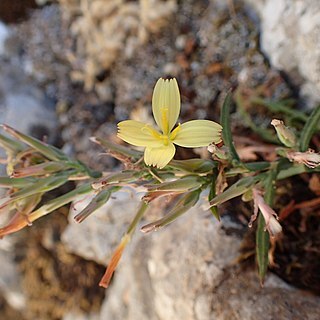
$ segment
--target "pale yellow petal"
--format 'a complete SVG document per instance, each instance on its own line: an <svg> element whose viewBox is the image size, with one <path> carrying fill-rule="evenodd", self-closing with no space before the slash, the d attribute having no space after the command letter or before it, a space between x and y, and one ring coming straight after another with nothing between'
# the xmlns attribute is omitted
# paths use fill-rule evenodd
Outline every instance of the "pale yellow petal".
<svg viewBox="0 0 320 320"><path fill-rule="evenodd" d="M118 131L117 136L126 142L135 146L150 147L159 147L163 145L163 142L156 137L157 134L160 135L157 131L148 125L144 123L138 121L132 120L126 120L118 123Z"/></svg>
<svg viewBox="0 0 320 320"><path fill-rule="evenodd" d="M181 125L176 136L173 141L177 145L184 147L200 147L207 146L211 143L219 143L222 141L221 137L221 133L222 129L221 125L215 122L207 120L193 120L185 123Z"/></svg>
<svg viewBox="0 0 320 320"><path fill-rule="evenodd" d="M161 78L157 81L153 92L152 103L152 109L155 120L157 124L164 134L168 134L172 129L176 123L180 112L180 97L179 88L176 79L165 80Z"/></svg>
<svg viewBox="0 0 320 320"><path fill-rule="evenodd" d="M158 148L152 148L148 147L145 149L144 156L144 160L147 165L151 166L155 166L160 169L164 167L171 161L174 156L175 152L175 146L171 143L170 142L167 146L163 146Z"/></svg>

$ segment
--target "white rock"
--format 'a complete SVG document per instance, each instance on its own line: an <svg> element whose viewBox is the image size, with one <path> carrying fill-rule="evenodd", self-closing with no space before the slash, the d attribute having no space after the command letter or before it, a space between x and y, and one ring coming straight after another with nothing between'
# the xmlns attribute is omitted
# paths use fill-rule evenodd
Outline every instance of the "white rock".
<svg viewBox="0 0 320 320"><path fill-rule="evenodd" d="M30 133L39 125L45 128L50 132L50 130L54 130L56 125L55 119L55 115L54 111L47 108L43 105L44 100L34 95L22 92L14 92L8 94L5 98L4 107L5 105L5 112L4 112L1 120L2 122L11 126L16 129L25 133Z"/></svg>
<svg viewBox="0 0 320 320"><path fill-rule="evenodd" d="M286 285L274 275L266 283L266 287L261 289L256 271L250 270L245 271L238 267L236 261L240 254L241 239L235 236L228 235L222 230L222 225L213 219L211 213L201 211L196 207L172 224L156 233L144 235L136 235L121 261L111 285L106 292L106 297L101 310L100 320L110 319L117 320L152 320L185 319L209 320L244 319L248 320L277 318L277 320L296 319L304 319L306 314L311 315L310 319L317 319L320 313L318 309L320 298L311 296L306 297L301 292Z"/></svg>
<svg viewBox="0 0 320 320"><path fill-rule="evenodd" d="M0 259L1 263L0 282L0 290L3 295L10 306L15 309L20 310L24 309L26 305L26 300L22 292L21 283L21 277L13 257L12 250L13 245L12 238L5 238L0 241Z"/></svg>
<svg viewBox="0 0 320 320"><path fill-rule="evenodd" d="M184 216L174 223L156 233L144 235L136 235L124 260L120 265L112 285L107 291L107 295L100 315L108 315L108 319L121 320L138 319L142 320L171 319L199 319L203 320L210 319L211 290L220 284L224 276L223 269L231 263L237 256L240 242L237 238L227 236L221 229L220 224L213 219L211 214L204 212L198 208L194 208ZM129 297L129 301L122 307L126 308L119 313L119 299L122 295Z"/></svg>
<svg viewBox="0 0 320 320"><path fill-rule="evenodd" d="M9 27L5 25L1 20L0 22L0 56L4 54L5 52L5 43L10 33L10 31Z"/></svg>
<svg viewBox="0 0 320 320"><path fill-rule="evenodd" d="M89 196L82 200L76 201L71 208L69 216L69 224L62 236L62 241L70 252L74 253L86 259L95 261L102 264L107 264L111 254L118 244L126 228L133 218L138 207L139 199L128 192L122 191L116 193L109 201L80 224L75 222L74 217L76 215L89 204L93 196Z"/></svg>
<svg viewBox="0 0 320 320"><path fill-rule="evenodd" d="M62 320L98 320L100 319L98 314L86 314L82 313L79 311L71 311L69 312L63 316Z"/></svg>
<svg viewBox="0 0 320 320"><path fill-rule="evenodd" d="M261 43L262 49L269 58L272 65L281 70L283 70L289 74L293 83L297 85L302 85L301 93L307 100L309 107L320 102L320 1L316 0L307 0L303 1L299 0L294 1L290 0L245 0L255 7L261 19ZM298 71L300 79L296 77Z"/></svg>
<svg viewBox="0 0 320 320"><path fill-rule="evenodd" d="M48 136L48 141L52 141L56 135L57 120L53 106L48 106L48 102L42 91L33 83L32 79L26 76L21 66L21 61L15 56L9 54L5 46L5 42L10 33L10 29L0 22L0 123L5 123L24 133L33 134L40 133L37 137L41 139L44 135ZM19 271L14 258L14 250L13 243L15 236L13 235L0 241L0 259L1 263L0 276L0 289L1 293L13 309L23 310L26 306L26 299L23 293L20 282L21 278ZM0 166L0 175L4 175L4 166ZM5 157L4 150L0 149L0 157ZM2 213L0 221L2 226L5 216ZM4 189L0 189L0 194L4 194ZM0 134L4 134L3 129Z"/></svg>

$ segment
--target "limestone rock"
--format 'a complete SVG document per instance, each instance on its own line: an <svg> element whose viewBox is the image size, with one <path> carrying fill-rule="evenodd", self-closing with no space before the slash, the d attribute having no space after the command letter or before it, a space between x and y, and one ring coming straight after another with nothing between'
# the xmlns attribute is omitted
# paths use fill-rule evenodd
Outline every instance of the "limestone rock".
<svg viewBox="0 0 320 320"><path fill-rule="evenodd" d="M17 55L12 54L7 51L6 40L10 38L10 30L0 22L0 123L5 123L24 133L32 135L38 138L42 139L46 136L51 143L56 138L57 120L55 115L54 106L46 98L40 89L25 73L23 69L20 65L20 61ZM21 277L14 258L14 247L15 235L1 240L0 245L0 258L2 265L0 275L0 290L6 300L11 307L17 310L23 310L26 306L26 300L21 288ZM6 219L8 215L3 214L0 220L1 226ZM0 175L4 175L4 166L0 165ZM5 157L5 153L3 149L0 150L0 157ZM5 191L0 188L1 196ZM0 134L5 134L2 130Z"/></svg>
<svg viewBox="0 0 320 320"><path fill-rule="evenodd" d="M62 320L99 320L99 315L95 314L85 314L78 311L71 311L69 312L63 316Z"/></svg>
<svg viewBox="0 0 320 320"><path fill-rule="evenodd" d="M21 310L25 307L26 303L25 298L22 292L21 287L21 278L12 254L13 240L12 238L6 238L1 240L0 245L0 258L1 262L0 283L0 291L8 303L12 308L17 310Z"/></svg>
<svg viewBox="0 0 320 320"><path fill-rule="evenodd" d="M74 203L70 211L68 226L62 235L62 241L70 252L74 253L86 259L95 261L102 264L106 264L111 254L120 240L121 236L133 218L139 202L138 198L133 196L127 192L117 192L108 202L80 224L75 223L74 216L82 210L90 201L93 197L89 197L80 200Z"/></svg>
<svg viewBox="0 0 320 320"><path fill-rule="evenodd" d="M256 8L261 20L261 42L262 50L265 52L273 66L288 73L292 82L296 85L302 85L301 90L301 95L306 97L309 107L320 102L320 2L317 0L295 1L287 0L261 0L257 1L245 0Z"/></svg>
<svg viewBox="0 0 320 320"><path fill-rule="evenodd" d="M211 213L202 211L199 207L195 207L174 223L156 233L144 234L137 231L124 253L112 282L106 293L106 297L100 312L100 320L110 319L119 320L156 320L179 319L211 320L246 319L250 320L259 319L318 319L320 315L318 307L320 298L309 295L291 287L274 275L269 275L263 289L260 285L256 270L242 270L235 262L240 253L241 238L235 235L227 235L225 228L229 223L227 218L222 224L213 218ZM139 197L125 192L118 192L114 198L80 225L76 225L73 221L74 211L70 215L70 224L64 232L62 239L64 243L71 252L101 263L106 263L138 206ZM82 209L91 199L75 202L76 213Z"/></svg>
<svg viewBox="0 0 320 320"><path fill-rule="evenodd" d="M134 239L119 266L102 307L100 319L144 320L189 319L201 320L254 319L317 319L320 315L317 305L320 301L319 297L309 296L285 284L282 280L273 275L269 275L264 288L260 288L259 280L255 270L242 271L234 262L238 256L241 239L236 236L227 235L220 224L213 219L211 214L207 212L202 212L199 208L195 208L173 224L156 233L149 235L137 235Z"/></svg>
<svg viewBox="0 0 320 320"><path fill-rule="evenodd" d="M39 88L32 84L32 80L27 77L20 68L14 65L6 65L2 64L0 68L0 119L1 123L5 123L24 133L30 134L41 139L45 136L52 142L56 135L57 120L54 109L50 101L48 101Z"/></svg>
<svg viewBox="0 0 320 320"><path fill-rule="evenodd" d="M0 57L5 51L5 44L6 40L8 37L10 33L10 31L9 27L4 24L4 23L0 21Z"/></svg>
<svg viewBox="0 0 320 320"><path fill-rule="evenodd" d="M40 139L46 138L48 143L53 143L57 137L57 127L58 125L54 107L39 88L34 84L30 78L26 76L21 68L14 63L1 61L0 56L0 124L6 124L24 133ZM0 149L0 157L5 157L4 149ZM4 166L0 165L0 172L4 173ZM5 134L2 129L0 134Z"/></svg>

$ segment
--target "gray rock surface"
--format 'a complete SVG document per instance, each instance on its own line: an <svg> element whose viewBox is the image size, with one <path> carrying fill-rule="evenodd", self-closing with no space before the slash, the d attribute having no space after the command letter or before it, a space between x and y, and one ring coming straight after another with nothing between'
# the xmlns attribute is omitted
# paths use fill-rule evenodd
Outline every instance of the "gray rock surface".
<svg viewBox="0 0 320 320"><path fill-rule="evenodd" d="M100 320L99 315L97 314L87 314L89 315L79 312L81 311L70 311L63 316L62 320Z"/></svg>
<svg viewBox="0 0 320 320"><path fill-rule="evenodd" d="M174 319L216 320L243 319L249 320L258 319L317 319L320 315L318 307L319 298L308 296L301 292L286 285L278 278L272 275L264 289L260 288L259 281L255 271L241 271L234 263L239 254L240 238L226 235L220 224L214 221L209 213L202 212L198 209L194 209L181 219L166 229L137 241L131 255L131 262L127 259L123 261L113 284L107 293L108 295L102 308L101 319L153 319L157 320ZM126 309L121 309L121 297L130 297L122 302Z"/></svg>
<svg viewBox="0 0 320 320"><path fill-rule="evenodd" d="M288 73L292 82L296 85L301 85L301 95L306 98L309 106L313 105L320 102L320 2L317 0L296 1L288 0L260 0L256 1L250 0L245 1L254 6L260 16L261 22L261 47L268 57L273 66Z"/></svg>
<svg viewBox="0 0 320 320"><path fill-rule="evenodd" d="M0 22L0 56L4 54L5 50L5 43L10 33L10 31L9 27L5 25L1 20Z"/></svg>
<svg viewBox="0 0 320 320"><path fill-rule="evenodd" d="M4 64L0 64L0 122L5 123L23 132L37 137L41 139L46 136L50 142L56 137L57 121L54 108L51 102L47 100L42 91L33 84L31 79L25 75L22 69L18 66L14 64Z"/></svg>
<svg viewBox="0 0 320 320"><path fill-rule="evenodd" d="M32 135L41 139L46 136L51 143L56 137L57 131L57 121L54 109L43 93L25 73L20 64L18 53L9 52L6 43L7 38L11 36L8 28L0 22L0 124L5 123L24 133ZM0 282L0 291L11 307L17 310L23 310L26 306L26 301L21 286L21 277L14 259L13 251L15 236L11 236L0 241L0 259L1 263ZM1 226L6 219L6 215L2 214L0 222ZM4 174L4 166L0 165L0 175ZM5 152L0 148L0 157L5 157ZM1 196L5 191L0 188ZM2 130L0 134L5 134Z"/></svg>
<svg viewBox="0 0 320 320"><path fill-rule="evenodd" d="M195 208L174 223L156 233L144 235L138 231L124 253L111 285L106 292L106 297L100 313L100 320L152 320L185 319L196 320L265 319L318 319L320 315L318 307L320 298L312 296L291 287L274 275L269 274L264 289L260 288L259 281L255 270L241 270L236 261L239 255L241 239L234 235L227 235L223 229L221 224L214 220L210 212L204 212L199 208ZM106 205L80 225L76 225L72 222L63 235L64 244L73 252L86 258L105 263L116 246L124 229L119 227L122 222L126 224L137 206L137 200L127 193L120 193L118 197ZM77 210L84 205L85 201L75 205ZM151 212L147 216L155 214Z"/></svg>
<svg viewBox="0 0 320 320"><path fill-rule="evenodd" d="M57 132L57 120L54 103L46 96L43 89L38 86L33 76L27 72L26 62L21 53L21 44L18 40L16 34L0 22L0 123L5 123L25 133L30 134L41 139L46 137L50 143L56 138Z"/></svg>
<svg viewBox="0 0 320 320"><path fill-rule="evenodd" d="M24 309L26 301L21 289L21 278L16 265L13 258L12 251L13 243L12 238L5 238L0 241L0 259L1 263L0 282L0 291L6 300L12 308L19 310Z"/></svg>
<svg viewBox="0 0 320 320"><path fill-rule="evenodd" d="M74 216L82 210L91 201L91 195L84 199L74 202L69 215L69 224L62 235L62 241L70 252L74 253L86 259L95 261L102 264L106 264L112 252L115 248L120 240L122 233L126 230L126 226L130 223L134 216L139 200L128 192L123 191L115 194L106 204L85 220L79 224L74 221Z"/></svg>
<svg viewBox="0 0 320 320"><path fill-rule="evenodd" d="M33 136L39 139L46 139L48 143L53 143L57 137L57 131L58 123L54 104L46 96L41 89L36 84L31 76L27 75L25 71L22 67L22 63L18 48L12 48L6 43L14 40L14 35L10 35L8 30L5 36L6 41L0 39L0 124L6 124L22 132ZM4 151L0 148L0 158L5 156ZM0 23L0 33L6 33L1 31L2 26ZM5 134L2 129L0 134ZM1 165L1 170L4 168Z"/></svg>

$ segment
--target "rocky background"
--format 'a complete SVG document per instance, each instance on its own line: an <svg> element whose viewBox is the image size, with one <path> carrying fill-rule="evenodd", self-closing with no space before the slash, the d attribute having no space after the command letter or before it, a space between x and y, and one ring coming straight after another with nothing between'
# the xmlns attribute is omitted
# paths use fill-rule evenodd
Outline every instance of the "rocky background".
<svg viewBox="0 0 320 320"><path fill-rule="evenodd" d="M116 141L116 122L129 118L148 118L153 85L160 76L176 76L179 82L183 105L181 118L185 119L209 117L214 120L219 119L219 106L223 93L230 88L242 86L252 89L266 85L268 97L273 99L296 98L298 108L310 109L320 102L320 6L318 0L298 1L281 0L241 1L142 0L138 1L62 0L58 2L0 0L0 72L0 120L22 131L54 144L98 170L115 170L119 164L101 154L102 150L89 141L89 137L96 136ZM230 208L225 208L222 223L215 222L210 214L196 207L177 222L158 233L150 235L137 234L126 252L110 288L106 291L97 285L112 252L135 211L138 201L137 194L119 193L116 198L79 226L71 219L89 199L74 204L70 212L65 208L35 223L33 227L0 241L0 257L2 264L0 275L0 319L61 319L65 320L100 319L138 320L191 319L319 319L319 287L311 281L302 282L292 278L290 286L271 272L262 290L252 258L253 251L252 232L248 233L246 217L238 220ZM147 218L152 220L165 208L159 204ZM316 271L308 279L320 277ZM184 158L184 153L181 149L177 157Z"/></svg>

